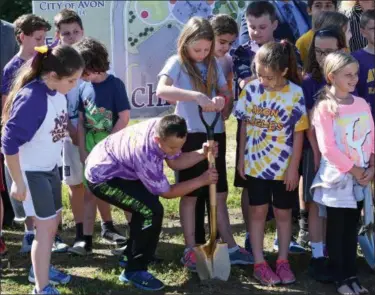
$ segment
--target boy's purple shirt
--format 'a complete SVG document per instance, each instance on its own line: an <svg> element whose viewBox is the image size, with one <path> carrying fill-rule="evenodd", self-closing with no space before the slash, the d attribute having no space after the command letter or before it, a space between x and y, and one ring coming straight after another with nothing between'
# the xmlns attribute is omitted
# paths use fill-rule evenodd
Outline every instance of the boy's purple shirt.
<svg viewBox="0 0 375 295"><path fill-rule="evenodd" d="M17 55L15 55L6 65L4 68L2 77L2 81L1 85L2 85L0 92L1 92L1 95L8 95L10 91L13 82L16 77L18 71L22 66L25 62L25 60L21 58Z"/></svg>
<svg viewBox="0 0 375 295"><path fill-rule="evenodd" d="M127 127L123 130L110 135L95 146L88 158L86 164L85 175L90 182L95 183L99 183L108 181L114 178L120 178L128 180L140 180L149 191L155 195L159 195L169 191L170 185L167 178L164 173L164 160L168 159L172 160L178 158L180 154L171 157L164 153L154 139L156 135L156 126L160 119L152 119Z"/></svg>
<svg viewBox="0 0 375 295"><path fill-rule="evenodd" d="M375 115L375 55L368 52L363 49L351 53L357 59L359 63L359 80L356 87L357 92L359 97L364 98L370 105L373 115Z"/></svg>

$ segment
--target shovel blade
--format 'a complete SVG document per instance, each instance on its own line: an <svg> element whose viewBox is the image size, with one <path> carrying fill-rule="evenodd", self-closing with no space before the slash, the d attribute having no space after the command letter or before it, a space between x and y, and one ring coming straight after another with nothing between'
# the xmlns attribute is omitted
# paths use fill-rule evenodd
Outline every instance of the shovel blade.
<svg viewBox="0 0 375 295"><path fill-rule="evenodd" d="M213 246L210 243L194 248L196 255L196 267L198 275L201 280L218 279L223 281L227 281L229 277L231 269L227 244L223 243L217 243L215 242Z"/></svg>

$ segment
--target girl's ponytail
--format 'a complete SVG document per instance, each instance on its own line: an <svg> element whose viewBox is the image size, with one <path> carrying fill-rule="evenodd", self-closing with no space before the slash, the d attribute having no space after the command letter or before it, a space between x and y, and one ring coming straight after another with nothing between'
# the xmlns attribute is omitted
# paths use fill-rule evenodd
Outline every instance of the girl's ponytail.
<svg viewBox="0 0 375 295"><path fill-rule="evenodd" d="M52 48L46 46L36 47L36 53L34 57L23 65L18 72L17 77L14 81L10 92L5 103L2 115L2 122L3 129L6 122L8 121L12 105L19 91L27 84L35 79L51 72L55 72L58 78L69 77L84 67L84 62L80 54L73 48L69 46L60 45Z"/></svg>
<svg viewBox="0 0 375 295"><path fill-rule="evenodd" d="M288 41L284 39L280 42L283 47L287 57L288 57L288 70L286 75L286 79L287 79L298 85L301 85L302 81L302 77L298 69L297 60L297 59L294 46Z"/></svg>

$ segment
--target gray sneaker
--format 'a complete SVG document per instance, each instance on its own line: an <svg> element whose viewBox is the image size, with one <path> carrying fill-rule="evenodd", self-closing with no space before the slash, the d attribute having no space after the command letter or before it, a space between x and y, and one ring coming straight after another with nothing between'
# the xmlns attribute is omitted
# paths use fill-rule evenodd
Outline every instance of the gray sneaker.
<svg viewBox="0 0 375 295"><path fill-rule="evenodd" d="M31 252L31 249L33 241L35 237L35 235L33 234L25 234L23 238L21 247L20 252L21 253L23 254Z"/></svg>
<svg viewBox="0 0 375 295"><path fill-rule="evenodd" d="M69 248L68 251L68 252L76 255L83 256L89 255L93 253L92 250L92 248L87 247L86 241L80 240L74 243L73 247Z"/></svg>
<svg viewBox="0 0 375 295"><path fill-rule="evenodd" d="M307 231L300 229L298 233L298 236L296 242L300 245L305 248L307 248L309 244L309 233Z"/></svg>
<svg viewBox="0 0 375 295"><path fill-rule="evenodd" d="M59 235L56 235L55 238L55 240L52 247L52 252L55 253L64 253L68 251L69 247L66 243L65 244Z"/></svg>
<svg viewBox="0 0 375 295"><path fill-rule="evenodd" d="M254 259L251 253L250 253L243 248L239 247L239 249L229 255L230 261L232 265L247 265L254 264Z"/></svg>

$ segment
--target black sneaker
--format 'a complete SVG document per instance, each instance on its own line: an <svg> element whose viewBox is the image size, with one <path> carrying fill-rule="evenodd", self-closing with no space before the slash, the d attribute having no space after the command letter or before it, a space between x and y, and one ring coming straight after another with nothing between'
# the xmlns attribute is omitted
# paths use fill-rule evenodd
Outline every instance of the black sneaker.
<svg viewBox="0 0 375 295"><path fill-rule="evenodd" d="M329 271L328 260L326 257L321 257L317 258L311 258L310 263L308 267L308 273L311 277L317 281L324 283L329 283L333 282L333 278Z"/></svg>
<svg viewBox="0 0 375 295"><path fill-rule="evenodd" d="M101 235L104 241L109 244L114 245L120 246L120 247L126 244L127 239L123 236L113 227L114 228L102 230Z"/></svg>

